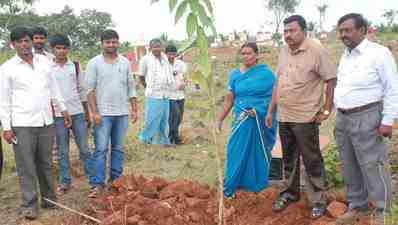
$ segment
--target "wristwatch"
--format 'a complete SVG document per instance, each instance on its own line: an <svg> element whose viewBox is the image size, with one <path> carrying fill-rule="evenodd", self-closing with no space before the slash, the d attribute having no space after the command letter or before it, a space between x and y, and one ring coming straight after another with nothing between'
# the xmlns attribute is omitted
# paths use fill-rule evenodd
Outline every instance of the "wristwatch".
<svg viewBox="0 0 398 225"><path fill-rule="evenodd" d="M324 109L323 114L327 116L330 115L330 111L326 110L325 111Z"/></svg>

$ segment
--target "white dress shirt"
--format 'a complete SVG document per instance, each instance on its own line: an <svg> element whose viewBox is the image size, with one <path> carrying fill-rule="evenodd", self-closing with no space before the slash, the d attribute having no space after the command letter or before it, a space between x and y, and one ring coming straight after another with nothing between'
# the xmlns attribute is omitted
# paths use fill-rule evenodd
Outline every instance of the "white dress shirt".
<svg viewBox="0 0 398 225"><path fill-rule="evenodd" d="M138 76L144 76L146 84L145 95L146 97L157 98L169 98L171 89L173 84L175 80L172 73L172 69L166 55L162 52L160 59L155 57L151 52L143 57L140 61L139 67L139 71Z"/></svg>
<svg viewBox="0 0 398 225"><path fill-rule="evenodd" d="M339 64L337 78L337 83L334 96L334 103L337 108L349 109L365 105L374 102L383 101L383 118L381 122L384 125L393 125L394 119L398 118L398 76L396 64L392 53L385 47L376 43L364 39L356 48L350 51L346 49L342 56Z"/></svg>
<svg viewBox="0 0 398 225"><path fill-rule="evenodd" d="M175 100L179 100L184 99L184 89L185 85L184 76L187 70L186 65L182 60L176 59L175 60L172 66L172 69L175 81L171 86L170 95L170 99Z"/></svg>
<svg viewBox="0 0 398 225"><path fill-rule="evenodd" d="M0 114L2 125L5 130L11 130L11 127L41 127L53 124L53 116L51 102L52 100L62 111L66 110L63 98L61 96L55 77L51 76L50 69L51 62L45 56L34 54L33 59L33 66L25 62L17 55L6 62L0 67Z"/></svg>
<svg viewBox="0 0 398 225"><path fill-rule="evenodd" d="M69 60L63 65L53 62L51 69L51 75L55 77L62 96L65 102L67 110L70 115L75 115L79 114L84 113L82 102L87 102L87 88L85 84L83 75L80 71L76 75L76 69L75 64ZM58 106L54 105L55 116L59 117L63 116L61 114L62 110Z"/></svg>

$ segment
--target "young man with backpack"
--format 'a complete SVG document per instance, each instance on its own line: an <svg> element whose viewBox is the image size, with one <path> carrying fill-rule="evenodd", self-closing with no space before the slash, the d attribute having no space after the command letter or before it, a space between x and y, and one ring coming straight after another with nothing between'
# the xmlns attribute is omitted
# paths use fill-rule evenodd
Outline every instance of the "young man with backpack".
<svg viewBox="0 0 398 225"><path fill-rule="evenodd" d="M91 160L91 156L88 145L88 128L90 125L89 115L87 101L87 89L82 74L81 74L78 62L73 62L67 58L70 50L70 41L67 36L60 34L56 34L51 39L50 44L55 55L55 58L51 68L51 75L55 77L65 102L66 107L72 118L72 124L71 128L64 127L63 118L58 107L54 106L56 133L56 140L58 148L60 173L59 178L59 185L57 189L59 194L63 194L71 188L70 161L69 156L70 144L70 129L72 132L77 146L79 150L80 158L84 165L84 171L91 185L91 170L90 166Z"/></svg>

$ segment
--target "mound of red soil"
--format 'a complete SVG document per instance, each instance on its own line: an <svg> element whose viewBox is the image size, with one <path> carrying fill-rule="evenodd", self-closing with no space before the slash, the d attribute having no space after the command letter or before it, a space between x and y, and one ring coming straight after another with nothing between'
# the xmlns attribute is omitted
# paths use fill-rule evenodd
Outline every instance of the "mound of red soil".
<svg viewBox="0 0 398 225"><path fill-rule="evenodd" d="M91 200L91 207L85 211L87 214L101 220L103 225L212 225L217 224L218 218L218 209L217 192L209 187L195 182L185 180L172 182L169 182L161 178L156 178L148 179L142 176L123 176L114 183L110 191L97 199ZM310 220L306 201L303 199L296 203L290 206L284 211L280 213L274 213L271 208L273 201L277 198L278 190L272 187L260 193L238 192L236 198L232 200L225 200L224 220L225 224L238 225L334 225L335 219L331 216L343 212L339 205L345 206L335 201L333 205L330 209L335 211L317 220ZM67 224L84 224L81 219L69 217ZM368 222L362 221L356 225L368 225Z"/></svg>

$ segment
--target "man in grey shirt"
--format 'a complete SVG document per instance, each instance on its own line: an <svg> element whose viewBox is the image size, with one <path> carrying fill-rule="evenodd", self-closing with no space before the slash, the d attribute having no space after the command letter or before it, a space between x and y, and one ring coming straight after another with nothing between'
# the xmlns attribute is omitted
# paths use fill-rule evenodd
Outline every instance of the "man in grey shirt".
<svg viewBox="0 0 398 225"><path fill-rule="evenodd" d="M86 78L88 90L88 101L94 122L94 135L95 149L94 156L95 164L93 174L93 187L89 197L96 197L102 190L105 185L105 179L106 159L109 141L111 146L110 174L109 179L110 183L122 175L123 169L124 154L123 145L128 126L129 103L131 106L131 119L133 123L137 121L137 105L135 83L132 74L129 62L126 58L118 54L117 50L119 46L119 37L116 31L108 29L104 31L101 36L101 41L103 53L95 57L89 61L86 70Z"/></svg>

